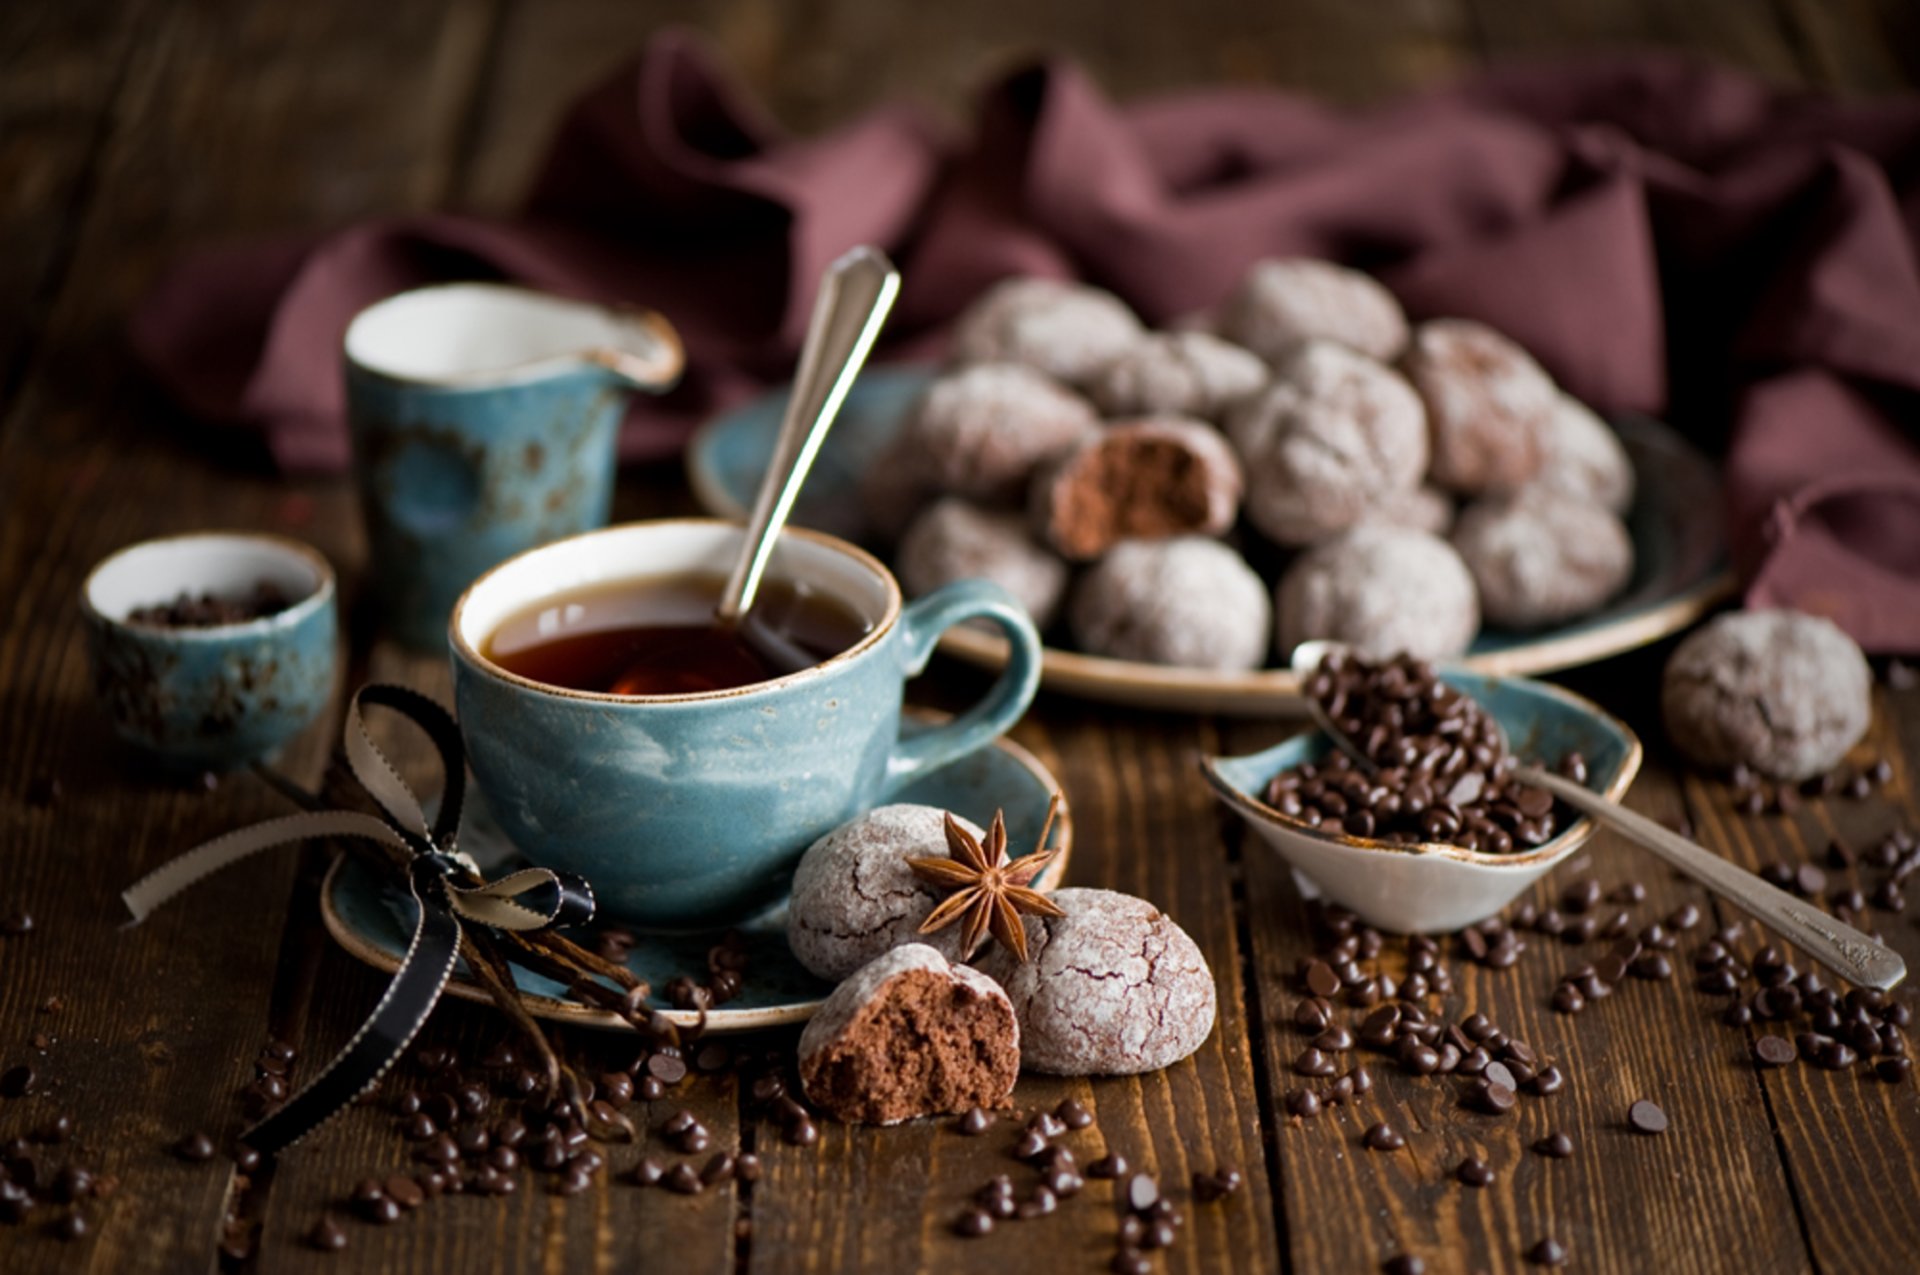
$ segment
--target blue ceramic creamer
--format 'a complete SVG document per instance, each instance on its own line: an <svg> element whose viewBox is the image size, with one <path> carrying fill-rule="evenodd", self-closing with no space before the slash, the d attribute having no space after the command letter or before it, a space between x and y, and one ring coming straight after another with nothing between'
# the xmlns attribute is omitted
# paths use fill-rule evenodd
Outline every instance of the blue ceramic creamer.
<svg viewBox="0 0 1920 1275"><path fill-rule="evenodd" d="M205 533L145 541L120 550L98 563L81 588L96 693L122 738L173 768L190 771L227 769L270 757L321 714L334 694L338 635L335 578L323 556L304 544L267 534ZM276 614L242 622L195 628L165 628L127 621L138 608L170 603L182 594L242 597L264 582L272 585L293 604Z"/></svg>
<svg viewBox="0 0 1920 1275"><path fill-rule="evenodd" d="M676 381L684 361L678 337L662 317L648 312L611 309L499 284L449 284L398 294L359 313L345 338L347 389L356 481L368 533L371 589L384 627L409 645L426 648L441 642L452 603L483 570L529 548L607 523L616 468L616 434L632 389L663 390Z"/></svg>
<svg viewBox="0 0 1920 1275"><path fill-rule="evenodd" d="M605 912L646 928L687 930L739 922L783 896L800 853L818 836L887 798L909 781L988 745L1020 718L1038 686L1041 645L1029 617L1009 593L984 581L962 581L903 606L899 585L877 559L849 544L818 533L788 529L777 545L768 575L827 593L866 621L868 634L848 650L801 672L734 689L687 695L632 697L560 688L519 677L486 658L486 641L506 620L565 594L654 577L725 573L741 549L742 530L721 521L687 520L630 524L589 533L521 555L481 577L457 604L451 626L455 697L469 762L494 818L529 860L586 876ZM942 631L976 617L994 622L1011 642L1008 664L981 703L943 726L901 737L902 684L925 666Z"/></svg>

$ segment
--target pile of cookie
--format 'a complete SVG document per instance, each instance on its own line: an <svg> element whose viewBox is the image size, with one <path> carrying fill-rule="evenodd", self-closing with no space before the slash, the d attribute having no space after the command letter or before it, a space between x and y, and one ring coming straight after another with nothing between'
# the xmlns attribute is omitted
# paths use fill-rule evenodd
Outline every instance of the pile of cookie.
<svg viewBox="0 0 1920 1275"><path fill-rule="evenodd" d="M1216 1010L1215 981L1201 951L1185 931L1145 899L1100 889L1063 889L1045 895L1031 887L1052 852L1008 858L1001 821L987 829L934 807L899 803L871 810L812 844L798 866L788 913L788 941L796 957L813 973L838 985L801 1035L798 1067L806 1098L830 1115L849 1122L891 1124L914 1117L1004 1107L1020 1070L1061 1075L1133 1074L1164 1068L1196 1051L1212 1031Z"/></svg>
<svg viewBox="0 0 1920 1275"><path fill-rule="evenodd" d="M957 578L984 577L1005 585L1045 629L1059 617L1081 651L1127 660L1230 671L1257 668L1309 638L1342 641L1369 655L1444 658L1464 652L1483 623L1516 632L1561 625L1608 602L1632 576L1633 545L1622 519L1634 496L1634 469L1616 434L1514 342L1478 321L1442 318L1411 324L1392 294L1370 276L1325 261L1263 260L1216 310L1168 331L1149 331L1116 296L1084 285L1021 277L993 286L956 322L949 361L863 476L862 499L873 531L896 542L895 567L910 591L923 594Z"/></svg>

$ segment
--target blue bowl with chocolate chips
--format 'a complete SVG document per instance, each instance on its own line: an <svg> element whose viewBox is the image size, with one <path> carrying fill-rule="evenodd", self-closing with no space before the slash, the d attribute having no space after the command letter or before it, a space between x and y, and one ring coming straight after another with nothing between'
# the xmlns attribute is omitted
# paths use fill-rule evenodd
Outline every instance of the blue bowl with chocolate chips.
<svg viewBox="0 0 1920 1275"><path fill-rule="evenodd" d="M339 657L335 575L322 554L297 541L259 533L201 533L145 541L112 553L90 572L80 591L96 695L121 737L168 768L185 772L229 769L272 757L322 714L334 692Z"/></svg>
<svg viewBox="0 0 1920 1275"><path fill-rule="evenodd" d="M1352 835L1336 826L1311 826L1276 809L1265 799L1270 782L1283 771L1328 757L1334 747L1328 736L1315 728L1251 755L1202 758L1201 771L1216 795L1292 868L1302 891L1350 909L1375 928L1397 933L1448 933L1473 925L1499 912L1588 841L1598 827L1589 816L1574 815L1544 844L1517 853L1493 854L1435 842L1399 844ZM1623 797L1641 765L1642 746L1630 728L1592 702L1560 687L1523 677L1493 677L1442 668L1440 679L1479 702L1500 726L1516 756L1550 763L1572 752L1585 758L1588 786L1616 802Z"/></svg>

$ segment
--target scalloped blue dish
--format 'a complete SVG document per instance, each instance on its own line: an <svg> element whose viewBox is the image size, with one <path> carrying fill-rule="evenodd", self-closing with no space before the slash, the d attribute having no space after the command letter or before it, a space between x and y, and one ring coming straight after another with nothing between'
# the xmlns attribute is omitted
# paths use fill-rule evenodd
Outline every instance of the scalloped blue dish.
<svg viewBox="0 0 1920 1275"><path fill-rule="evenodd" d="M1441 844L1402 846L1314 828L1283 816L1262 798L1270 779L1285 769L1325 756L1332 746L1326 734L1313 729L1252 755L1202 758L1202 773L1217 795L1292 867L1303 892L1347 907L1375 927L1397 933L1448 933L1496 914L1585 843L1598 828L1590 817L1578 816L1547 844L1520 854L1492 855ZM1642 762L1642 746L1632 730L1580 695L1527 678L1488 677L1450 669L1442 672L1444 681L1478 699L1498 720L1517 756L1551 766L1568 752L1579 751L1588 763L1588 785L1616 802L1626 793Z"/></svg>

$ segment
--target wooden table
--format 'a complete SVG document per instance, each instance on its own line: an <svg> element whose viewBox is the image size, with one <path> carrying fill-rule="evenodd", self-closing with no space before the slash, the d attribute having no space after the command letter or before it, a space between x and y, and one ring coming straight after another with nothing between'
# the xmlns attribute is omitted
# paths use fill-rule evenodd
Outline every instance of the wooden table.
<svg viewBox="0 0 1920 1275"><path fill-rule="evenodd" d="M133 539L205 525L266 527L308 538L353 579L364 553L345 482L290 482L178 419L134 373L122 348L122 316L162 265L193 243L438 205L507 207L566 98L670 18L704 27L786 122L812 130L897 92L919 93L955 115L980 77L1034 44L1072 48L1120 95L1210 79L1287 83L1353 100L1400 89L1510 53L1644 42L1721 56L1777 79L1861 92L1896 90L1920 74L1920 18L1901 0L1338 0L913 4L755 0L474 0L185 3L68 0L0 8L0 808L0 912L30 911L34 932L0 940L0 1067L33 1058L44 1092L0 1103L0 1139L67 1111L80 1155L121 1180L82 1243L0 1225L0 1270L512 1271L1104 1269L1116 1221L1102 1183L1052 1217L963 1242L946 1229L968 1191L1010 1164L998 1139L965 1140L932 1123L888 1131L828 1126L817 1150L791 1149L753 1118L732 1080L700 1079L680 1094L727 1146L754 1145L767 1163L759 1183L689 1199L609 1181L564 1202L533 1180L515 1196L445 1200L386 1229L352 1222L349 1252L323 1256L297 1238L359 1178L403 1161L384 1110L356 1109L311 1144L247 1179L167 1154L188 1129L231 1135L257 1050L278 1036L315 1061L339 1046L384 985L328 942L315 911L319 857L275 856L219 876L136 931L120 932L117 891L165 855L282 807L256 781L232 778L211 791L169 785L115 745L89 697L74 593L88 564ZM1802 1067L1762 1074L1689 977L1690 935L1674 981L1631 985L1574 1021L1547 1010L1551 980L1580 954L1538 949L1505 973L1460 963L1451 1013L1480 1009L1562 1060L1574 1083L1500 1122L1459 1112L1450 1089L1375 1065L1376 1089L1353 1109L1300 1126L1279 1111L1302 1036L1289 1025L1304 906L1284 870L1213 807L1194 774L1195 753L1269 742L1286 727L1146 715L1045 698L1015 734L1065 780L1079 827L1071 880L1151 897L1190 930L1211 960L1222 996L1218 1029L1195 1058L1156 1075L1089 1082L1024 1079L1015 1097L1027 1109L1072 1095L1096 1110L1104 1143L1173 1184L1228 1160L1244 1167L1247 1188L1227 1204L1192 1207L1165 1271L1368 1271L1404 1248L1441 1270L1520 1269L1525 1248L1549 1233L1570 1246L1575 1270L1912 1271L1920 1256L1920 1103L1915 1090ZM1866 755L1890 757L1895 779L1872 801L1813 801L1788 817L1735 815L1726 786L1680 772L1664 751L1648 704L1663 652L1653 650L1569 678L1643 727L1652 749L1630 803L1660 816L1686 815L1705 843L1743 864L1819 861L1832 838L1860 847L1914 818L1920 694L1881 691ZM1646 881L1648 917L1706 897L1603 836L1586 857L1601 882ZM368 639L360 627L350 677L397 679L444 694L445 668ZM629 517L683 506L676 473L629 474L620 501ZM449 1003L427 1039L465 1049L496 1034L488 1013ZM1647 1096L1673 1116L1663 1139L1626 1132L1625 1107ZM1362 1151L1358 1132L1384 1116L1411 1141L1395 1156ZM1447 1173L1469 1151L1496 1166L1498 1184L1470 1192ZM1551 1126L1572 1132L1580 1153L1551 1162L1526 1148ZM964 698L974 675L942 668L922 690L935 701ZM307 736L287 766L312 781L332 726ZM1910 961L1920 962L1912 920L1875 918ZM230 1210L243 1241L220 1253Z"/></svg>

